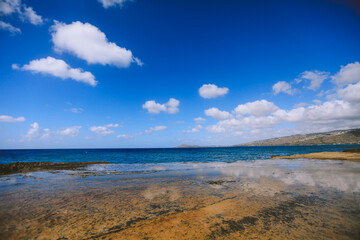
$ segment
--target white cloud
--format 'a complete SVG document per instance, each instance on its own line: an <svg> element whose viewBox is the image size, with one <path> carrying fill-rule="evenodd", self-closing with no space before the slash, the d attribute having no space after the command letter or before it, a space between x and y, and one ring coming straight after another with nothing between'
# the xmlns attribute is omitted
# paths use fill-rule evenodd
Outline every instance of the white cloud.
<svg viewBox="0 0 360 240"><path fill-rule="evenodd" d="M214 118L216 118L220 120L222 120L232 117L232 115L228 112L219 110L218 108L213 108L215 107L208 109L204 111L206 116L210 116Z"/></svg>
<svg viewBox="0 0 360 240"><path fill-rule="evenodd" d="M360 80L360 63L358 62L353 62L355 63L350 63L345 66L341 66L341 67L340 71L333 76L332 77L332 81L339 86L343 86L347 84L359 82Z"/></svg>
<svg viewBox="0 0 360 240"><path fill-rule="evenodd" d="M277 82L277 83L273 85L272 89L273 89L275 95L276 95L281 92L291 95L295 92L294 91L289 83L288 83L284 81L281 81Z"/></svg>
<svg viewBox="0 0 360 240"><path fill-rule="evenodd" d="M39 25L43 24L43 20L42 17L35 12L32 7L29 7L24 4L21 3L21 0L1 0L0 3L0 15L7 16L9 16L13 14L17 14L20 19L24 22L28 22L34 25ZM21 32L20 29L16 28L11 25L5 25L9 31L13 31L13 33L17 32Z"/></svg>
<svg viewBox="0 0 360 240"><path fill-rule="evenodd" d="M184 130L181 132L186 133L196 133L201 131L199 130L203 128L202 125L199 125L195 126L196 127L189 129L191 130Z"/></svg>
<svg viewBox="0 0 360 240"><path fill-rule="evenodd" d="M16 118L11 116L5 115L0 115L0 122L24 122L26 119L23 117L18 117Z"/></svg>
<svg viewBox="0 0 360 240"><path fill-rule="evenodd" d="M62 128L56 131L52 131L48 128L42 129L37 122L35 122L30 125L30 127L28 131L24 136L22 140L30 141L36 139L45 140L54 139L56 136L58 140L62 138L58 138L60 137L67 136L71 137L75 137L79 135L79 132L82 127L80 126L74 126L70 127Z"/></svg>
<svg viewBox="0 0 360 240"><path fill-rule="evenodd" d="M152 127L144 131L145 134L149 134L153 132L162 131L168 128L165 126L154 126L156 127Z"/></svg>
<svg viewBox="0 0 360 240"><path fill-rule="evenodd" d="M140 66L140 67L144 65L144 64L139 58L135 57L133 57L134 62Z"/></svg>
<svg viewBox="0 0 360 240"><path fill-rule="evenodd" d="M170 114L174 114L178 112L179 110L180 101L173 98L170 98L168 102L164 104L156 103L154 100L146 101L142 106L143 109L147 109L149 113L156 114L158 114L163 111L164 112L166 112Z"/></svg>
<svg viewBox="0 0 360 240"><path fill-rule="evenodd" d="M121 134L116 137L119 138L132 138L138 136L144 135L148 135L152 133L152 132L156 132L165 130L168 128L165 126L154 126L156 127L152 127L143 131L130 135L126 134Z"/></svg>
<svg viewBox="0 0 360 240"><path fill-rule="evenodd" d="M120 125L118 124L108 124L106 125L105 126L105 127L112 128L120 127Z"/></svg>
<svg viewBox="0 0 360 240"><path fill-rule="evenodd" d="M115 133L113 130L106 128L108 127L102 126L92 126L91 128L90 126L90 131L91 131L96 134L102 136L104 136Z"/></svg>
<svg viewBox="0 0 360 240"><path fill-rule="evenodd" d="M30 125L30 128L25 136L27 139L31 139L37 137L39 135L40 127L39 129L39 124L36 122L34 122L34 123Z"/></svg>
<svg viewBox="0 0 360 240"><path fill-rule="evenodd" d="M248 137L260 139L265 137L258 132L266 131L266 137L274 137L280 135L328 131L342 129L356 128L360 127L360 76L357 69L360 65L357 61L356 63L345 65L333 78L333 83L338 86L334 89L329 90L323 89L323 94L326 94L328 101L322 101L316 98L312 100L313 104L301 103L297 104L292 108L287 110L281 109L274 104L265 100L260 100L239 105L234 110L235 117L225 111L221 116L221 111L215 108L208 111L208 115L219 119L218 123L206 127L207 131L214 133L224 133L224 136L241 136L244 138ZM301 82L305 80L311 82L309 88L314 90L321 86L321 82L329 77L329 73L317 71L310 72L306 70L297 81ZM284 92L290 94L295 92L287 82L280 82L274 85L273 89L275 93Z"/></svg>
<svg viewBox="0 0 360 240"><path fill-rule="evenodd" d="M360 80L358 83L354 84L350 84L344 88L337 91L339 96L347 101L352 102L360 102Z"/></svg>
<svg viewBox="0 0 360 240"><path fill-rule="evenodd" d="M234 119L236 118L222 120L217 123L218 124L208 126L207 129L209 132L218 133L228 132L232 132L240 130L246 130L256 128L263 128L272 127L282 122L277 118L273 116L262 117L258 117L250 116L249 117L245 117L241 119Z"/></svg>
<svg viewBox="0 0 360 240"><path fill-rule="evenodd" d="M210 98L215 98L224 95L228 93L229 89L225 87L220 88L217 86L213 84L203 84L199 89L199 93L201 97L209 99Z"/></svg>
<svg viewBox="0 0 360 240"><path fill-rule="evenodd" d="M245 114L249 114L257 117L264 116L271 113L275 112L278 108L275 104L266 100L256 100L258 101L250 102L249 102L245 104L241 104L236 107L234 111L239 116L241 116Z"/></svg>
<svg viewBox="0 0 360 240"><path fill-rule="evenodd" d="M20 11L21 1L19 0L4 0L0 1L0 15L10 15L16 12Z"/></svg>
<svg viewBox="0 0 360 240"><path fill-rule="evenodd" d="M72 79L76 81L81 82L88 84L92 86L96 86L98 82L95 79L94 75L90 72L84 71L80 68L71 68L67 63L62 60L51 57L46 58L38 59L30 61L30 63L20 67L13 63L13 69L18 69L31 71L36 73L40 73L47 74L64 79Z"/></svg>
<svg viewBox="0 0 360 240"><path fill-rule="evenodd" d="M20 15L20 19L25 22L29 22L34 25L39 25L43 24L43 20L41 16L36 14L36 12L31 8L33 7L26 7L24 4L23 9L23 10Z"/></svg>
<svg viewBox="0 0 360 240"><path fill-rule="evenodd" d="M0 22L0 29L2 29L8 31L12 34L15 35L13 34L21 33L21 30L20 29L15 27L8 23L1 21Z"/></svg>
<svg viewBox="0 0 360 240"><path fill-rule="evenodd" d="M45 139L49 139L51 134L50 131L51 130L47 128L45 129L40 129L39 124L36 122L34 122L34 123L30 125L30 128L27 133L24 137L25 139L29 141L35 138Z"/></svg>
<svg viewBox="0 0 360 240"><path fill-rule="evenodd" d="M259 117L251 116L238 119L227 119L219 121L217 124L208 126L207 130L210 132L219 133L229 132L231 133L235 131L242 130L257 129L273 127L283 123L292 123L296 124L297 129L313 129L314 131L327 130L332 130L341 128L360 127L360 104L354 104L341 100L333 100L315 105L310 105L307 107L301 107L288 110L279 109L268 116L261 116Z"/></svg>
<svg viewBox="0 0 360 240"><path fill-rule="evenodd" d="M58 135L65 136L69 136L73 137L78 136L81 126L72 126L74 127L69 127L58 131Z"/></svg>
<svg viewBox="0 0 360 240"><path fill-rule="evenodd" d="M194 121L197 123L203 123L207 120L201 117L196 117L198 118L194 118Z"/></svg>
<svg viewBox="0 0 360 240"><path fill-rule="evenodd" d="M305 71L301 74L300 79L303 80L309 80L310 82L310 86L308 86L308 89L310 89L314 91L318 89L321 85L324 80L328 78L329 78L329 72L324 72L316 70L314 71Z"/></svg>
<svg viewBox="0 0 360 240"><path fill-rule="evenodd" d="M114 42L109 42L105 34L96 27L88 23L83 23L78 21L68 24L57 22L51 27L52 39L55 49L60 52L67 52L72 54L83 60L87 61L87 63L92 64L111 65L119 67L128 67L132 62L136 62L139 66L143 63L138 59L134 57L131 51L118 46Z"/></svg>
<svg viewBox="0 0 360 240"><path fill-rule="evenodd" d="M168 102L166 104L167 109L166 111L170 114L174 114L178 112L179 110L178 108L180 104L180 101L173 98L170 98Z"/></svg>
<svg viewBox="0 0 360 240"><path fill-rule="evenodd" d="M120 134L116 137L119 138L132 138L132 136L130 135L124 134Z"/></svg>
<svg viewBox="0 0 360 240"><path fill-rule="evenodd" d="M162 111L166 111L166 107L165 104L161 104L157 103L153 100L149 100L151 101L146 101L142 106L143 109L147 109L149 113L157 114L161 112Z"/></svg>
<svg viewBox="0 0 360 240"><path fill-rule="evenodd" d="M281 110L275 113L274 115L283 121L296 123L303 124L331 124L338 121L344 121L353 119L360 116L360 108L358 109L356 108L360 106L353 105L348 102L341 100L331 100L333 101L328 101L321 104L311 105L305 108L297 108L287 111Z"/></svg>
<svg viewBox="0 0 360 240"><path fill-rule="evenodd" d="M123 6L123 5L126 1L130 1L128 0L98 0L101 4L102 2L103 7L105 8L114 7L112 6L117 6L117 5L121 7Z"/></svg>
<svg viewBox="0 0 360 240"><path fill-rule="evenodd" d="M110 134L114 134L115 132L112 130L108 128L113 128L120 127L120 125L118 124L108 124L104 126L94 126L90 127L90 131L91 131L96 134L100 136L105 136Z"/></svg>
<svg viewBox="0 0 360 240"><path fill-rule="evenodd" d="M71 108L70 111L74 113L80 113L84 111L82 108Z"/></svg>

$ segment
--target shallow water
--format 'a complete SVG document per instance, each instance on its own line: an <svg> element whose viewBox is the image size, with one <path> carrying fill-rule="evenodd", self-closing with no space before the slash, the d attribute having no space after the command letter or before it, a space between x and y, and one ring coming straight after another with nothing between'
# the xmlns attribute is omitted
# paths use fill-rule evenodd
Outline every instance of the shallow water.
<svg viewBox="0 0 360 240"><path fill-rule="evenodd" d="M77 171L52 171L0 176L0 239L240 239L360 239L360 163L353 162L302 159L296 160L276 159L232 162L135 164L125 164L93 165Z"/></svg>

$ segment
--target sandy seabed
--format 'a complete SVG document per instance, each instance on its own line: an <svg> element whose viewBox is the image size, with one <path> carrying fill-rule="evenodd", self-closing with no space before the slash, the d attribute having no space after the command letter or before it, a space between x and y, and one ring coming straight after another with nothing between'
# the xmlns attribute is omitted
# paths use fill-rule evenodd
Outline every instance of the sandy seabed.
<svg viewBox="0 0 360 240"><path fill-rule="evenodd" d="M93 165L77 170L62 170L6 175L0 177L0 239L360 239L360 163L354 162L300 159L295 160L277 159L273 160L245 161L230 163L187 163L130 165L122 164Z"/></svg>

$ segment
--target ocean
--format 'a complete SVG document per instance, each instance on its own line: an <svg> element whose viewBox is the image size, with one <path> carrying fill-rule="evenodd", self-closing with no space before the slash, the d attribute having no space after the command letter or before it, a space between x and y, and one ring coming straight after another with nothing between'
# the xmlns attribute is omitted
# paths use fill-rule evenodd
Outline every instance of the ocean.
<svg viewBox="0 0 360 240"><path fill-rule="evenodd" d="M198 148L160 148L128 149L43 149L21 150L0 150L0 164L5 164L15 162L79 162L102 161L106 161L110 163L129 164L167 163L196 162L231 162L251 160L265 160L269 159L274 155L285 156L295 154L303 154L315 152L338 151L342 151L346 149L360 148L360 145L318 145L314 146L280 146L258 147L220 147Z"/></svg>

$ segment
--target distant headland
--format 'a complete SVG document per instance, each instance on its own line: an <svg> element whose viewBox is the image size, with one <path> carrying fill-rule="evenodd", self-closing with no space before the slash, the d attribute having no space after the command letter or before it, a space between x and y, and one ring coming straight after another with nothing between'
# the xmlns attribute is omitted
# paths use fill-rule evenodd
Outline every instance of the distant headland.
<svg viewBox="0 0 360 240"><path fill-rule="evenodd" d="M293 135L284 137L274 138L263 140L255 141L247 143L227 146L207 146L189 145L183 144L176 147L178 148L188 148L211 147L226 147L249 146L282 146L319 145L331 145L354 144L360 144L360 128L355 128L357 129L339 130L319 133L303 134Z"/></svg>

